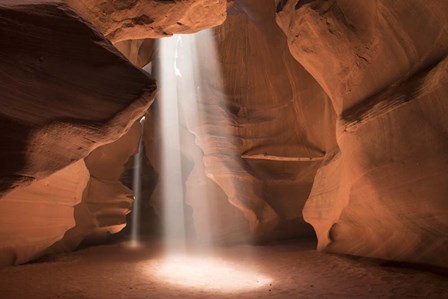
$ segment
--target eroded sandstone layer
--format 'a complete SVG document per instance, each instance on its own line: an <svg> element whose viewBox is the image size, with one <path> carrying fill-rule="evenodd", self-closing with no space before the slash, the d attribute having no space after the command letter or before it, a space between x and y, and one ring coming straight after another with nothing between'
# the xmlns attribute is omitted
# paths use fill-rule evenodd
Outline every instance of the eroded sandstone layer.
<svg viewBox="0 0 448 299"><path fill-rule="evenodd" d="M338 115L337 138L340 150L327 157L316 177L312 192L304 210L304 217L316 230L319 240L319 248L334 252L447 266L448 224L446 199L448 191L445 177L448 173L447 112L447 73L448 33L446 29L448 5L447 1L355 1L347 0L325 1L291 1L277 1L277 21L287 36L291 53L313 76L328 94Z"/></svg>
<svg viewBox="0 0 448 299"><path fill-rule="evenodd" d="M75 206L73 215L75 223L74 227L67 231L62 239L51 247L47 252L54 252L69 251L75 249L82 242L90 244L97 243L107 240L107 237L120 231L126 226L126 216L131 210L134 196L133 191L128 188L121 183L122 177L126 170L126 164L137 152L142 130L142 127L139 122L135 122L131 128L125 135L115 142L100 147L93 151L89 156L84 159L89 176L89 180L83 194L82 201Z"/></svg>
<svg viewBox="0 0 448 299"><path fill-rule="evenodd" d="M194 162L187 181L187 201L193 210L193 216L197 228L202 229L200 223L206 223L203 217L210 217L213 226L219 226L219 219L233 219L226 225L213 231L212 237L222 236L221 240L230 240L243 232L250 231L249 238L260 241L284 237L309 235L308 225L303 221L301 211L310 191L316 171L326 153L335 147L334 111L326 94L316 82L294 59L289 52L286 41L275 22L275 4L271 2L259 5L258 1L236 1L225 23L213 31L197 34L194 46L196 57L184 57L180 54L176 64L179 68L178 84L188 90L188 83L197 89L178 95L186 127L195 137L195 141L201 152L187 154ZM188 43L180 41L179 52L183 54ZM202 186L210 192L205 195L200 193L198 186ZM245 224L238 215L242 214L245 219ZM225 205L222 201L228 201L232 206ZM194 97L193 105L188 97ZM192 73L182 73L191 69Z"/></svg>
<svg viewBox="0 0 448 299"><path fill-rule="evenodd" d="M33 182L29 185L21 188L17 188L9 193L0 200L0 266L23 263L38 257L49 247L54 243L63 238L65 232L75 225L74 215L74 206L80 203L89 180L89 173L82 159L44 179Z"/></svg>
<svg viewBox="0 0 448 299"><path fill-rule="evenodd" d="M36 180L28 186L14 189L0 200L0 235L3 241L0 245L0 265L19 264L26 262L46 254L70 251L76 249L82 241L87 244L94 244L105 241L107 237L122 230L126 224L126 216L131 210L133 199L133 192L124 186L120 181L126 169L126 163L137 151L142 129L140 123L136 122L126 134L117 141L100 147L95 150L87 157L41 180Z"/></svg>
<svg viewBox="0 0 448 299"><path fill-rule="evenodd" d="M2 97L0 110L1 136L2 144L1 155L2 167L0 171L0 193L4 193L17 185L38 178L42 178L88 155L94 148L117 139L125 133L139 116L143 115L153 99L156 83L144 73L131 65L115 48L60 1L28 1L24 3L13 1L2 1L0 5L1 16L0 63L2 72L0 74L0 93Z"/></svg>
<svg viewBox="0 0 448 299"><path fill-rule="evenodd" d="M124 225L125 214L129 212L131 192L118 181L123 163L121 156L127 161L131 155L129 146L134 147L139 143L120 143L120 149L95 149L118 139L128 131L137 119L143 115L151 104L155 94L155 81L128 61L100 34L61 1L1 1L0 6L0 83L1 105L0 110L1 138L0 203L0 256L1 264L22 263L44 254L51 245L64 237L65 233L75 226L84 228L72 244L77 244L87 237L98 236L119 231ZM86 204L90 213L86 216L78 211ZM114 154L105 161L105 155L111 150ZM108 163L106 175L101 167ZM84 162L83 158L91 154Z"/></svg>
<svg viewBox="0 0 448 299"><path fill-rule="evenodd" d="M148 64L153 60L154 52L154 47L155 39L143 39L139 40L127 40L113 44L130 62L131 62L136 66L142 68Z"/></svg>
<svg viewBox="0 0 448 299"><path fill-rule="evenodd" d="M181 94L182 156L185 163L186 201L198 235L207 230L219 243L253 239L260 240L309 234L305 221L313 225L319 240L318 248L326 251L447 266L448 226L445 177L448 171L448 104L448 63L447 2L442 0L423 1L291 0L272 1L236 0L231 2L228 20L218 28L198 36L195 46L197 56L191 74L184 74L178 85L194 83L199 89L194 106L186 105L189 94ZM151 39L179 33L190 33L221 24L226 16L227 1L85 0L2 0L0 4L0 141L0 264L23 263L48 252L74 249L82 241L97 241L122 229L132 201L132 191L120 183L130 157L136 152L142 128L135 121L146 112L154 96L156 83L140 69L151 61L155 50ZM162 136L154 135L157 116L152 109L144 132L147 145L156 144ZM148 146L146 155L157 170L158 153ZM195 119L187 118L194 108ZM190 61L178 59L179 66Z"/></svg>
<svg viewBox="0 0 448 299"><path fill-rule="evenodd" d="M221 24L225 20L227 4L227 0L191 0L173 1L143 0L65 0L69 5L75 9L77 13L90 22L108 39L115 43L125 40L132 40L148 38L159 38L168 36L177 33L191 33Z"/></svg>

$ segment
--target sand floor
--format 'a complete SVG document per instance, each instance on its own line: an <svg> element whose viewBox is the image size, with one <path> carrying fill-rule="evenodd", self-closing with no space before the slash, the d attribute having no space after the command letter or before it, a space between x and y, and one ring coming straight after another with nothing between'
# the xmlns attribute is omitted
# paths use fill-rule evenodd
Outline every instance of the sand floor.
<svg viewBox="0 0 448 299"><path fill-rule="evenodd" d="M198 288L187 285L198 278L194 275L199 268L192 264L181 265L192 269L191 274L175 267L161 270L162 257L157 246L149 244L137 249L131 249L121 244L116 244L92 247L68 254L48 258L36 263L0 269L0 298L5 299L75 298L79 299L128 298L368 298L448 298L448 276L444 273L406 267L386 265L378 261L366 259L356 259L342 256L319 253L314 250L312 242L290 242L259 246L244 245L217 249L215 255L218 259L241 269L244 273L232 272L223 272L227 284L221 286L219 281L211 279L199 283ZM176 275L175 280L166 277L170 271ZM253 287L249 291L246 287Z"/></svg>

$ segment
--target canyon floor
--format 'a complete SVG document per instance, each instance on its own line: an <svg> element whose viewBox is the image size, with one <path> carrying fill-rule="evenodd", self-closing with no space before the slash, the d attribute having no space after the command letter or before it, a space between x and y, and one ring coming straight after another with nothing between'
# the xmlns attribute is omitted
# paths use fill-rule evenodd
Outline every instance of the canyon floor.
<svg viewBox="0 0 448 299"><path fill-rule="evenodd" d="M0 298L5 299L75 298L79 299L126 298L448 298L448 276L445 270L364 259L320 253L314 250L314 244L310 240L299 242L283 242L260 246L241 245L216 249L214 254L216 258L242 270L247 277L243 277L237 273L226 275L227 283L233 279L242 289L233 289L230 293L227 285L221 286L216 281L210 280L196 287L181 285L193 278L186 272L184 281L176 266L172 270L181 284L177 285L171 279L165 280L166 270L162 275L159 271L163 256L159 246L152 243L136 248L130 248L122 243L91 247L71 253L48 257L34 263L0 269ZM261 283L250 290L244 290L246 283ZM183 265L191 268L192 274L198 269L193 265Z"/></svg>

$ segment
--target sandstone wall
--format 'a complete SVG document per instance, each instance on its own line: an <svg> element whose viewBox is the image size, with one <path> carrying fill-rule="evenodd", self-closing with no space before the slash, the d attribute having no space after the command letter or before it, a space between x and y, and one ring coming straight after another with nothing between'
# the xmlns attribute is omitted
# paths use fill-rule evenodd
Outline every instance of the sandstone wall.
<svg viewBox="0 0 448 299"><path fill-rule="evenodd" d="M193 64L197 69L191 74L182 74L183 77L194 77L193 83L199 92L181 96L180 103L187 115L189 109L197 110L194 118L187 118L186 127L195 137L195 141L201 150L203 165L195 157L195 167L188 180L189 185L203 171L224 192L228 202L243 214L250 229L250 238L259 241L287 237L309 235L308 225L303 221L301 211L310 191L316 171L326 153L335 146L334 112L328 97L316 82L293 58L289 52L286 41L275 22L275 4L258 5L256 0L235 3L232 13L224 24L216 28L213 33L200 33L194 46L197 51L197 57ZM222 211L229 211L228 218L237 212L218 204L224 199L219 191L215 198L196 196L188 200L195 214L205 205L220 206ZM223 231L238 233L236 227L230 226ZM247 229L241 222L228 221L233 224L239 223L240 231ZM194 106L186 98L188 96L197 98ZM182 64L190 63L179 58L178 64L182 70ZM217 215L211 218L217 221L221 217ZM183 84L190 79L182 78Z"/></svg>
<svg viewBox="0 0 448 299"><path fill-rule="evenodd" d="M227 1L223 0L195 0L173 1L141 0L66 0L67 3L81 16L90 22L108 39L115 43L125 40L132 40L148 38L159 38L168 36L177 33L191 33L221 24L225 19L226 15Z"/></svg>
<svg viewBox="0 0 448 299"><path fill-rule="evenodd" d="M287 36L291 53L313 76L330 96L337 115L337 138L339 150L327 158L316 177L312 192L303 212L306 220L314 226L319 239L319 248L328 251L403 261L428 263L443 266L448 265L446 254L448 224L446 214L448 210L446 199L448 192L445 181L448 170L447 157L448 147L446 135L447 129L447 65L448 39L446 14L448 7L447 1L353 1L347 0L325 1L290 1L277 1L277 21Z"/></svg>
<svg viewBox="0 0 448 299"><path fill-rule="evenodd" d="M139 69L152 59L153 41L144 38L191 32L222 23L225 18L226 1L183 1L178 3L155 1L119 1L5 0L0 2L0 91L2 105L0 109L1 139L0 158L2 165L0 172L0 204L5 207L0 213L0 238L6 240L0 247L1 264L22 263L48 253L75 249L81 241L96 242L124 228L132 202L132 191L119 182L127 169L125 165L136 151L141 133L140 125L134 122L146 113L155 96L155 81L145 72Z"/></svg>
<svg viewBox="0 0 448 299"><path fill-rule="evenodd" d="M46 253L53 244L62 239L68 244L66 248L73 249L85 238L93 235L96 240L99 234L118 232L124 225L124 215L129 211L132 193L118 182L121 171L120 151L127 151L131 143L116 149L109 161L104 161L106 152L99 146L116 141L129 130L136 119L143 115L152 102L155 94L155 82L144 72L136 68L128 61L100 34L61 1L1 1L0 6L0 66L0 92L1 96L0 119L1 160L0 181L0 260L2 265L27 262ZM66 242L66 232L80 226L84 228L72 242ZM100 164L111 164L105 178ZM132 153L125 153L126 161Z"/></svg>
<svg viewBox="0 0 448 299"><path fill-rule="evenodd" d="M88 155L94 148L117 139L127 131L135 120L145 112L153 100L156 83L144 73L133 66L106 40L63 4L57 1L40 3L36 1L21 5L15 1L3 1L0 5L2 16L0 29L1 33L0 62L2 70L0 84L1 103L0 114L2 148L1 153L2 167L0 171L0 193L4 193L16 186L44 177Z"/></svg>
<svg viewBox="0 0 448 299"><path fill-rule="evenodd" d="M81 202L85 190L88 184L89 174L83 160L81 160L65 168L44 179L32 182L30 185L16 189L10 192L0 200L0 266L23 263L40 256L49 247L54 243L63 238L65 232L75 225L74 215L74 207Z"/></svg>

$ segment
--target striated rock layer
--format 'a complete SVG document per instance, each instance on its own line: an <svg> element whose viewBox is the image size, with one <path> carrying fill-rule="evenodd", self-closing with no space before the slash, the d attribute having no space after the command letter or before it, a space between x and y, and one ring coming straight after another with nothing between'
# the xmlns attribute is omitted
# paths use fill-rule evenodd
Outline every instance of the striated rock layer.
<svg viewBox="0 0 448 299"><path fill-rule="evenodd" d="M102 146L95 150L87 157L43 179L34 181L31 185L13 190L0 200L0 235L3 241L0 247L0 265L19 264L41 256L45 254L75 250L81 242L88 243L96 243L104 241L110 235L120 231L126 226L126 216L130 211L133 199L133 192L120 183L121 176L125 171L125 164L137 151L141 130L141 125L137 121L126 134L116 142Z"/></svg>
<svg viewBox="0 0 448 299"><path fill-rule="evenodd" d="M134 40L148 38L156 38L165 37L177 33L191 33L221 24L225 19L226 16L227 0L193 0L171 1L145 0L65 0L69 5L75 9L77 13L90 22L108 39L115 43L125 40Z"/></svg>
<svg viewBox="0 0 448 299"><path fill-rule="evenodd" d="M120 42L114 44L115 47L133 64L138 67L142 68L148 64L153 60L154 52L154 39L144 39L140 40L127 40Z"/></svg>
<svg viewBox="0 0 448 299"><path fill-rule="evenodd" d="M448 243L448 205L446 199L448 191L445 179L448 173L447 112L448 35L446 14L448 7L447 1L370 1L366 3L352 0L320 1L291 1L278 1L277 21L287 36L291 53L313 76L330 96L338 116L337 139L340 150L329 155L317 174L310 197L303 212L305 220L312 224L318 236L320 249L335 252L444 266L448 266L446 251Z"/></svg>
<svg viewBox="0 0 448 299"><path fill-rule="evenodd" d="M89 180L81 202L75 206L74 214L75 226L66 232L62 240L52 246L47 252L52 252L69 251L75 249L81 242L88 243L96 243L104 241L109 236L122 230L126 225L126 216L131 210L133 199L133 192L121 183L121 178L126 170L126 163L137 152L142 128L139 122L136 122L126 134L116 142L102 146L97 149L84 159L86 167L89 172Z"/></svg>
<svg viewBox="0 0 448 299"><path fill-rule="evenodd" d="M44 254L52 244L62 239L68 239L66 248L72 249L87 237L95 240L105 235L119 231L125 224L125 216L131 204L131 191L118 182L123 167L138 142L131 143L140 132L134 127L132 135L117 145L103 148L98 147L115 141L124 135L139 117L144 114L152 102L156 90L155 81L124 58L104 37L78 16L62 1L1 1L0 6L0 85L1 105L0 110L1 138L0 159L2 167L0 171L0 264L23 263ZM75 238L66 234L72 227L79 228Z"/></svg>
<svg viewBox="0 0 448 299"><path fill-rule="evenodd" d="M58 1L42 2L35 1L22 3L14 1L3 1L0 5L1 16L0 23L0 66L0 90L2 106L0 108L0 123L4 129L0 131L1 144L0 155L2 166L0 173L0 194L36 178L43 178L60 169L88 155L92 150L100 145L114 141L124 134L135 120L144 113L151 103L155 89L155 83L143 72L132 66L113 46L62 3Z"/></svg>
<svg viewBox="0 0 448 299"><path fill-rule="evenodd" d="M0 200L0 266L23 263L40 256L47 248L64 236L65 232L75 225L74 216L74 206L80 203L88 183L89 175L83 160L81 160L44 179L35 181L26 187L14 189Z"/></svg>
<svg viewBox="0 0 448 299"><path fill-rule="evenodd" d="M442 0L432 1L428 3L417 0L401 1L374 0L361 3L355 0L309 1L288 0L290 1L279 1L277 19L280 26L286 34L291 52L298 61L308 70L324 89L332 100L336 111L339 114L381 91L391 84L404 80L413 74L435 64L445 56L448 48L448 35L446 31L446 14L448 3Z"/></svg>
<svg viewBox="0 0 448 299"><path fill-rule="evenodd" d="M220 230L224 240L228 240L249 227L251 237L258 241L276 238L306 235L310 232L300 213L309 194L316 171L326 153L335 146L334 114L330 102L322 89L315 81L293 58L288 50L286 41L275 22L275 7L273 2L269 5L259 5L257 1L236 1L226 22L212 32L206 32L198 34L192 47L196 57L191 68L189 58L180 57L176 63L182 76L179 80L180 84L191 84L198 89L179 96L188 131L195 135L195 141L203 153L191 154L195 165L187 181L187 201L193 209L194 222L201 223L207 214L203 211L218 207L234 220ZM197 186L209 186L210 193L206 196L199 194ZM215 225L223 215L218 213L210 218ZM230 209L223 204L224 194L231 205L237 208ZM206 183L206 179L200 177L203 172L217 185ZM235 213L241 213L245 218L245 225ZM194 97L194 105L187 97ZM186 47L185 42L180 42L180 47ZM193 70L191 74L182 71ZM198 165L202 157L203 165Z"/></svg>

